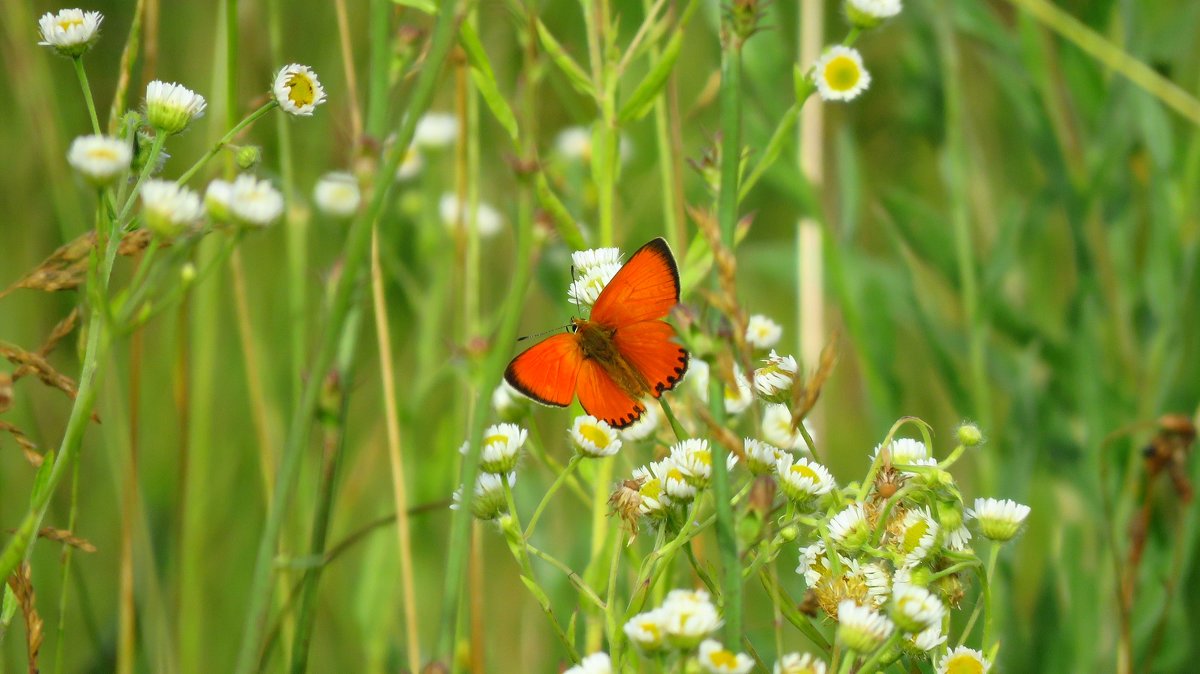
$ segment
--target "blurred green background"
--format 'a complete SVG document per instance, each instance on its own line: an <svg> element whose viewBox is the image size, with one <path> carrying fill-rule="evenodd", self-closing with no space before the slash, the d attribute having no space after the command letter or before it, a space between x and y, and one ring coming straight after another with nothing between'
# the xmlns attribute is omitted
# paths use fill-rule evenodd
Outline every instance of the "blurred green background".
<svg viewBox="0 0 1200 674"><path fill-rule="evenodd" d="M783 351L798 349L796 225L803 215L824 223L825 330L842 329L841 357L815 416L820 441L839 480L861 476L872 449L899 415L916 415L932 424L941 452L963 418L981 423L989 442L955 469L968 494L1012 498L1034 507L1028 530L1000 556L1001 671L1119 671L1117 576L1127 566L1128 520L1143 500L1145 474L1138 456L1162 413L1196 416L1200 395L1200 279L1196 271L1200 214L1200 135L1198 126L1011 3L910 0L899 18L858 40L873 84L858 101L824 105L825 180L806 190L792 145L743 203L754 224L739 251L741 301L785 325ZM241 636L245 595L265 509L258 441L279 446L301 376L296 368L285 255L286 226L248 236L241 247L250 334L239 336L231 275L224 268L197 290L217 300L205 326L194 325L195 301L156 320L140 337L140 396L131 396L132 343L119 342L101 386L100 425L88 429L80 471L78 532L99 550L73 557L64 671L112 671L117 659L121 512L131 445L136 443L140 475L134 543L138 671L225 671ZM428 155L420 178L402 186L380 225L411 503L442 502L455 488L473 369L511 275L512 232L505 230L483 244L478 324L462 318L453 241L437 220L437 198L455 189L454 149ZM16 280L70 237L90 228L94 197L64 162L67 143L90 128L70 63L36 44L36 17L58 5L10 0L2 8L0 85L0 288ZM322 331L320 303L346 227L310 210L311 185L323 172L351 167L350 109L332 2L284 2L282 58L313 66L327 87L330 101L311 118L267 117L240 140L264 147L262 174L279 180L279 124L288 125L294 154L293 218L308 236L306 349ZM405 661L394 532L385 526L362 538L328 567L321 584L311 671L397 671ZM1182 502L1161 475L1149 503L1152 515L1132 613L1133 663L1156 672L1188 671L1200 653L1193 622L1200 604L1195 505ZM1200 85L1200 2L1079 0L1056 5L1187 92ZM347 424L346 456L331 525L334 543L393 510L374 333L368 325L361 341ZM553 671L561 657L499 536L483 527L487 671ZM773 2L745 52L745 140L753 163L793 99L791 75L797 52L798 3ZM153 71L135 66L130 105L137 105L146 79L180 81L210 98L221 43L219 2L162 2ZM671 85L684 156L699 159L719 126L714 86L719 79L718 6L707 1L690 25ZM617 243L627 252L664 230L653 114L623 128L632 149L617 186ZM412 520L423 655L431 651L439 613L450 513L442 504ZM0 339L33 350L81 297L20 290L0 299ZM260 103L279 64L269 56L266 3L242 2L237 109L245 114ZM486 106L478 103L479 196L514 221L512 150ZM532 133L546 158L562 128L593 122L595 111L551 64L546 62ZM477 25L503 93L517 105L523 74L515 21L506 3L488 0L478 5ZM566 299L569 249L551 242L520 320L521 335L560 325L573 311ZM70 407L65 397L26 378L2 419L21 428L44 450L57 445ZM104 120L135 3L98 2L85 8L104 12L103 37L84 62ZM23 514L34 472L9 437L0 435L0 540ZM564 499L548 516L542 544L581 569L587 560L586 512ZM321 450L313 443L285 530L282 552L299 556L305 550ZM39 608L49 628L58 623L60 548L43 540L32 557ZM595 192L585 166L551 165L556 190L582 223L596 223ZM206 503L200 577L180 578L181 504L185 497ZM569 53L586 63L584 24L576 2L531 3ZM165 175L176 176L226 130L214 108L194 129L170 142ZM369 2L347 3L361 100L366 98ZM198 436L188 390L198 361L214 375L211 409ZM24 671L24 631L18 616L0 644L0 671ZM550 453L565 461L565 411L542 411L536 416ZM531 509L554 476L531 468L520 478L519 503ZM181 635L176 612L185 591L203 598L198 630ZM625 44L645 15L641 1L615 1ZM703 178L684 163L681 178L688 204L710 205ZM455 112L457 76L451 65L432 107ZM75 334L51 358L64 373L78 377ZM839 41L847 29L835 2L826 3L826 41ZM771 614L750 611L746 629L770 646ZM392 14L393 26L431 27L428 17L408 8ZM63 485L46 523L66 527L69 492ZM801 588L791 550L779 565L790 588ZM184 474L203 465L203 489L184 494ZM557 577L555 602L568 612L576 598ZM52 671L53 629L43 649L43 671ZM622 86L626 95L646 68L640 61ZM963 285L964 273L976 279L975 307ZM262 404L255 406L248 381L262 387ZM1115 501L1115 522L1105 517L1105 497ZM247 343L258 361L246 370Z"/></svg>

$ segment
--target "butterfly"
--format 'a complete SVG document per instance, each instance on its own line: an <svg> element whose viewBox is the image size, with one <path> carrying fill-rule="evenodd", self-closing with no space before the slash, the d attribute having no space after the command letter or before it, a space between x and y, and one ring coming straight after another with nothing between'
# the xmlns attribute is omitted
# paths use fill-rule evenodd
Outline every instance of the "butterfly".
<svg viewBox="0 0 1200 674"><path fill-rule="evenodd" d="M577 396L585 412L617 428L625 428L639 419L646 409L641 401L648 395L657 398L679 382L688 368L689 353L674 340L675 329L663 320L679 301L680 285L676 261L666 240L657 237L636 251L601 291L587 319L573 318L567 332L551 336L517 355L506 368L505 380L518 391L543 404L565 407Z"/></svg>

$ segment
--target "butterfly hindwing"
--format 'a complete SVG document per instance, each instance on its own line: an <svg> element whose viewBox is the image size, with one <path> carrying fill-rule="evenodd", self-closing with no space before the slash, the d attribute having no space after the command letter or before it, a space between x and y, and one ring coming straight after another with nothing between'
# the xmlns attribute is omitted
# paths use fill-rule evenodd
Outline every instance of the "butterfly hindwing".
<svg viewBox="0 0 1200 674"><path fill-rule="evenodd" d="M516 389L527 396L544 404L564 407L571 404L584 360L577 335L573 333L562 333L548 338L523 352L511 361L505 372L505 380Z"/></svg>
<svg viewBox="0 0 1200 674"><path fill-rule="evenodd" d="M612 378L596 360L584 359L581 365L576 383L576 390L580 403L586 412L618 429L627 427L636 421L645 410L642 404L629 396Z"/></svg>
<svg viewBox="0 0 1200 674"><path fill-rule="evenodd" d="M663 391L672 389L682 378L688 367L688 352L673 340L675 332L672 326L660 320L652 320L621 326L614 332L613 340L622 357L635 367L645 379L650 388L650 392L656 399Z"/></svg>
<svg viewBox="0 0 1200 674"><path fill-rule="evenodd" d="M657 237L643 246L631 256L603 289L592 308L589 320L608 326L615 327L664 318L679 301L680 285L676 262L666 241Z"/></svg>

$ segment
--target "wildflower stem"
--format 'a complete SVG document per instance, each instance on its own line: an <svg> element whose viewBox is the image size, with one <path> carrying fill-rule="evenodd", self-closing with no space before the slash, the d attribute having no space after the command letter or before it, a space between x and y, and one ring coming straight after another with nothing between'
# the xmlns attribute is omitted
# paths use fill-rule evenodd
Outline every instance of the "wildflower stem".
<svg viewBox="0 0 1200 674"><path fill-rule="evenodd" d="M899 643L902 637L902 631L898 630L894 630L890 637L881 647L877 648L871 656L857 670L864 673L875 672L877 665L882 658L892 652ZM845 662L853 662L854 658L850 657Z"/></svg>
<svg viewBox="0 0 1200 674"><path fill-rule="evenodd" d="M658 398L661 407L671 426L677 440L681 442L688 437L687 433L673 413L672 409L664 396Z"/></svg>
<svg viewBox="0 0 1200 674"><path fill-rule="evenodd" d="M959 459L966 449L965 445L959 444L944 460L938 463L938 468L944 470L948 469L950 467Z"/></svg>
<svg viewBox="0 0 1200 674"><path fill-rule="evenodd" d="M1001 546L1000 542L992 541L987 567L985 584L983 589L986 614L984 624L983 639L981 645L986 650L991 642L991 637L993 632L994 616L993 596L992 587L995 580L995 570Z"/></svg>
<svg viewBox="0 0 1200 674"><path fill-rule="evenodd" d="M552 497L573 473L580 463L582 458L580 454L576 453L570 459L565 469L560 472L543 497L534 511L524 532L524 537L527 541L531 538L534 528Z"/></svg>
<svg viewBox="0 0 1200 674"><path fill-rule="evenodd" d="M22 561L28 559L39 528L57 486L74 465L82 442L83 433L90 420L96 397L96 388L100 365L105 358L110 342L110 336L104 319L107 311L107 291L113 263L120 240L120 220L107 220L108 210L101 207L101 228L108 224L104 255L99 260L97 273L89 275L87 297L91 303L82 367L75 398L60 447L56 455L46 457L45 461L53 461L49 474L44 483L36 484L29 501L29 507L20 524L0 553L0 578L7 579Z"/></svg>
<svg viewBox="0 0 1200 674"><path fill-rule="evenodd" d="M946 577L967 569L978 566L982 563L978 560L971 560L957 563L935 573L930 576L930 582L935 581L941 578Z"/></svg>
<svg viewBox="0 0 1200 674"><path fill-rule="evenodd" d="M209 151L197 161L176 180L177 184L184 185L234 138L243 130L273 109L279 105L273 97L269 102L252 112L229 130L221 139L217 141ZM156 134L156 139L160 134Z"/></svg>
<svg viewBox="0 0 1200 674"><path fill-rule="evenodd" d="M74 546L66 545L62 552L62 570L59 603L59 619L57 627L54 674L60 674L63 670L65 644L68 584L73 554ZM76 532L78 509L78 497L80 470L80 463L77 456L72 465L72 480L70 502L70 512L68 518L68 532Z"/></svg>
<svg viewBox="0 0 1200 674"><path fill-rule="evenodd" d="M563 572L573 586L599 609L606 610L610 604L606 603L584 580L580 575L564 563L546 552L532 545L526 544L528 552Z"/></svg>
<svg viewBox="0 0 1200 674"><path fill-rule="evenodd" d="M152 143L151 149L142 170L139 175L119 214L114 221L120 226L113 228L118 237L136 201L142 185L153 169L165 143L166 135L162 133L157 133Z"/></svg>
<svg viewBox="0 0 1200 674"><path fill-rule="evenodd" d="M71 58L85 99L93 129L93 133L97 135L102 135L93 98L89 83L83 63L82 55Z"/></svg>

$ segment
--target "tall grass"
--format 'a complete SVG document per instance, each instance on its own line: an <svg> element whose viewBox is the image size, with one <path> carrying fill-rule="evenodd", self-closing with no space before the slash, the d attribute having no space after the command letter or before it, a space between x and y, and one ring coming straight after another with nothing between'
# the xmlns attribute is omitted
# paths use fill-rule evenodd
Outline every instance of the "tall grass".
<svg viewBox="0 0 1200 674"><path fill-rule="evenodd" d="M907 414L929 423L931 447L952 448L960 421L976 422L987 438L952 468L964 493L1012 498L1033 507L1025 531L997 553L988 548L951 631L997 652L1002 671L1183 671L1195 657L1197 507L1181 489L1200 469L1167 415L1200 416L1200 202L1199 8L1192 3L907 2L900 16L866 32L848 28L840 3L826 2L819 36L861 49L873 85L847 105L820 101L805 76L813 58L812 3L622 0L370 3L225 2L213 7L105 2L102 38L77 64L36 44L36 17L57 5L6 2L0 29L0 145L8 152L0 174L0 288L6 288L84 232L98 231L99 250L77 289L19 288L0 296L0 344L35 353L71 308L81 307L81 325L48 353L47 363L79 387L72 399L26 375L1 392L0 420L30 438L46 462L38 470L0 430L0 576L27 562L46 639L38 660L43 671L392 671L439 662L457 671L552 671L600 648L635 662L620 626L633 612L659 604L668 588L711 586L725 618L724 643L769 665L778 652L827 648L834 623L803 617L797 545L742 539L747 500L715 428L735 427L722 405L726 370L760 366L733 336L749 313L773 316L810 371L835 328L841 357L820 393L817 455L843 483L872 469L870 453ZM683 271L684 303L698 313L673 316L694 356L712 360L711 424L684 390L666 397L685 432L713 434L716 499L690 513L702 532L643 529L633 541L609 513L608 495L638 465L665 454L675 430L602 460L575 460L565 431L577 411L535 409L519 419L531 434L507 507L518 520L505 530L471 518L472 489L450 510L451 494L476 481L484 429L499 418L491 398L520 336L559 326L576 311L562 291L571 281L571 250L613 245L628 253L655 235L669 239ZM275 227L117 255L122 214L139 223L135 179L99 197L63 160L72 137L117 127L153 78L180 81L210 98L206 117L166 143L165 176L196 188L239 172L232 147L260 146L263 161L251 170L282 190L287 212ZM291 61L312 65L330 93L311 119L264 108L272 73ZM328 170L352 171L364 189L364 204L348 222L321 213L312 199L313 182ZM459 120L453 146L425 149L416 178L393 180L427 110ZM26 625L15 587L0 606L0 673L27 669ZM554 145L559 130L586 127L589 154L573 158ZM756 32L733 39L745 8L759 12ZM504 217L497 236L481 233L487 203ZM445 224L438 207L444 193L464 206ZM126 299L150 300L143 325ZM64 531L95 546L96 553L63 542ZM816 295L824 313L804 314Z"/></svg>

